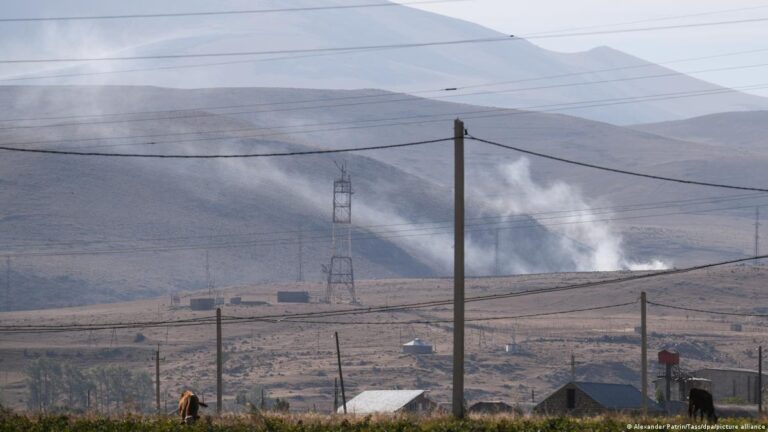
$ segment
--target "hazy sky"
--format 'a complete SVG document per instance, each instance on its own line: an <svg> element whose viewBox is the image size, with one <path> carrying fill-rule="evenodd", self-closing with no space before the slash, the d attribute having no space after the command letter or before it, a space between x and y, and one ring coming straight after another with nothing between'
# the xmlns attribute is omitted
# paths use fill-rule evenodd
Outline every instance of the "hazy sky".
<svg viewBox="0 0 768 432"><path fill-rule="evenodd" d="M768 1L748 0L727 1L707 0L640 0L628 1L604 0L538 0L525 2L505 0L469 0L457 2L418 6L422 9L474 22L507 34L526 35L554 31L571 32L580 27L602 26L582 31L598 31L623 28L661 26L701 22L724 21L758 18L768 18ZM604 45L656 62L730 52L768 48L768 21L730 25L620 34L610 34L530 40L538 45L548 49L567 52L587 50L594 47ZM741 86L768 82L768 67L723 72L695 74L700 78L728 86ZM675 68L684 72L696 70L768 63L768 51L759 53L686 64ZM674 16L702 14L701 15L664 20L655 19ZM655 20L634 24L624 24L643 20ZM753 92L768 96L767 90Z"/></svg>

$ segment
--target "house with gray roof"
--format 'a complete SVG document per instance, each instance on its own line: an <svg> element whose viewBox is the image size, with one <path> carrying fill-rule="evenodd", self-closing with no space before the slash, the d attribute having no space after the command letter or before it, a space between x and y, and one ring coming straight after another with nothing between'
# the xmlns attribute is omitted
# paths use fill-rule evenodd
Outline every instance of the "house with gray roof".
<svg viewBox="0 0 768 432"><path fill-rule="evenodd" d="M534 408L534 413L550 415L569 415L573 416L594 415L611 412L630 413L642 411L642 393L632 385L622 384L584 382L569 382L546 398ZM648 412L661 412L661 407L650 398L646 398Z"/></svg>
<svg viewBox="0 0 768 432"><path fill-rule="evenodd" d="M371 390L364 391L346 403L348 414L395 413L423 413L433 411L437 406L435 402L428 398L426 390ZM344 413L343 406L338 408L337 413Z"/></svg>

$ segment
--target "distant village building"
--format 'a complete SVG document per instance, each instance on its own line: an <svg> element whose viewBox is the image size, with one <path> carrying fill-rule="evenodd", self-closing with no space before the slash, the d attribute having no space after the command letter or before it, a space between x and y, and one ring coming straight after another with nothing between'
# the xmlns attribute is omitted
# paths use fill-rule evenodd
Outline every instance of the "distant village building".
<svg viewBox="0 0 768 432"><path fill-rule="evenodd" d="M310 297L309 292L305 291L277 291L277 299L278 303L310 303Z"/></svg>
<svg viewBox="0 0 768 432"><path fill-rule="evenodd" d="M269 305L269 303L265 301L259 300L246 300L241 298L241 299L238 305L243 306L264 306Z"/></svg>
<svg viewBox="0 0 768 432"><path fill-rule="evenodd" d="M510 405L504 402L500 401L481 401L474 404L469 407L469 413L485 414L489 414L510 413L514 412L514 408Z"/></svg>
<svg viewBox="0 0 768 432"><path fill-rule="evenodd" d="M242 298L242 296L234 296L229 299L229 304L233 306L260 306L269 305L269 303L265 301L259 300L247 300Z"/></svg>
<svg viewBox="0 0 768 432"><path fill-rule="evenodd" d="M215 302L214 298L210 297L204 298L190 298L190 309L197 311L209 310L213 310L215 306Z"/></svg>
<svg viewBox="0 0 768 432"><path fill-rule="evenodd" d="M633 413L642 410L642 393L632 385L584 382L570 382L554 392L535 407L534 412L538 414L553 415L566 415L577 416L594 415L612 412L627 413ZM647 406L649 411L660 411L658 404L647 397Z"/></svg>
<svg viewBox="0 0 768 432"><path fill-rule="evenodd" d="M745 403L757 403L758 385L758 372L755 370L736 368L705 368L691 373L692 376L706 379L711 381L711 391L714 401L721 403L731 398L731 402L741 401ZM768 385L768 376L764 373L762 378L763 386Z"/></svg>
<svg viewBox="0 0 768 432"><path fill-rule="evenodd" d="M418 338L415 339L402 345L402 352L409 354L431 354L433 351L433 347L430 343L425 342Z"/></svg>
<svg viewBox="0 0 768 432"><path fill-rule="evenodd" d="M427 396L427 391L423 390L369 390L361 393L347 402L347 412L351 414L394 413L427 413L435 410L438 405ZM337 411L339 414L345 412L343 406L340 406Z"/></svg>

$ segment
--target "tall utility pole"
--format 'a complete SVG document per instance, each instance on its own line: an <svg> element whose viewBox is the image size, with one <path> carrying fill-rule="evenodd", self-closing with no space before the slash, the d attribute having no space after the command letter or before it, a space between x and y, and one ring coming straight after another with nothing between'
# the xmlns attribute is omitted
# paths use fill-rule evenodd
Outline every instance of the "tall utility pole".
<svg viewBox="0 0 768 432"><path fill-rule="evenodd" d="M758 366L757 389L757 393L758 413L762 413L762 398L763 394L762 381L762 346L759 346L758 353Z"/></svg>
<svg viewBox="0 0 768 432"><path fill-rule="evenodd" d="M454 210L455 214L454 231L454 308L453 351L452 411L455 418L464 418L464 328L465 324L464 303L465 299L464 280L464 157L464 136L465 132L464 123L457 118L454 123Z"/></svg>
<svg viewBox="0 0 768 432"><path fill-rule="evenodd" d="M754 234L754 255L755 257L759 256L759 233L760 207L756 207L755 210Z"/></svg>
<svg viewBox="0 0 768 432"><path fill-rule="evenodd" d="M576 372L575 357L573 353L571 355L571 381L574 382L576 381Z"/></svg>
<svg viewBox="0 0 768 432"><path fill-rule="evenodd" d="M217 356L216 360L217 370L217 414L221 414L222 410L223 381L222 376L223 371L222 344L221 315L221 308L216 308L216 333L217 341L216 352Z"/></svg>
<svg viewBox="0 0 768 432"><path fill-rule="evenodd" d="M10 281L10 277L11 263L10 256L6 256L6 275L5 288L6 296L5 310L11 311L11 302Z"/></svg>
<svg viewBox="0 0 768 432"><path fill-rule="evenodd" d="M494 273L496 276L500 275L500 261L499 257L500 229L496 228L495 231L495 236L494 259Z"/></svg>
<svg viewBox="0 0 768 432"><path fill-rule="evenodd" d="M641 374L642 396L642 406L643 414L647 416L647 398L648 384L647 379L648 375L647 352L647 337L646 302L646 294L643 290L641 293Z"/></svg>
<svg viewBox="0 0 768 432"><path fill-rule="evenodd" d="M334 392L333 413L337 413L338 407L338 399L339 395L338 382L338 378L334 378Z"/></svg>
<svg viewBox="0 0 768 432"><path fill-rule="evenodd" d="M303 261L303 234L301 226L299 226L298 231L298 255L297 259L298 263L297 276L297 282L303 282L303 271L302 267Z"/></svg>
<svg viewBox="0 0 768 432"><path fill-rule="evenodd" d="M162 414L160 404L160 345L158 344L156 353L155 354L155 377L156 407L158 415Z"/></svg>
<svg viewBox="0 0 768 432"><path fill-rule="evenodd" d="M339 381L341 389L342 401L344 414L347 414L347 410L345 392L342 370L340 355L340 346L339 341L338 332L335 332L335 340L336 344L337 360L339 376Z"/></svg>
<svg viewBox="0 0 768 432"><path fill-rule="evenodd" d="M208 290L208 294L212 297L216 297L215 288L215 281L210 268L209 253L208 249L205 252L205 266L206 282L206 286Z"/></svg>

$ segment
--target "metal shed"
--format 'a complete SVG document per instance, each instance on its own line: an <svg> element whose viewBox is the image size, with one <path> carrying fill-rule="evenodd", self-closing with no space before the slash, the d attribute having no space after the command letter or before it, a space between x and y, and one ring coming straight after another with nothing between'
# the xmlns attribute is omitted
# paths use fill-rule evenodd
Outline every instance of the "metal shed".
<svg viewBox="0 0 768 432"><path fill-rule="evenodd" d="M347 412L353 414L386 413L406 412L411 413L415 413L428 412L434 410L437 406L435 402L428 398L426 390L368 390L359 394L351 400L347 402ZM339 407L337 413L343 413L343 407Z"/></svg>
<svg viewBox="0 0 768 432"><path fill-rule="evenodd" d="M203 310L213 310L215 307L215 303L214 298L191 298L190 301L190 309L198 311Z"/></svg>
<svg viewBox="0 0 768 432"><path fill-rule="evenodd" d="M433 351L433 346L430 344L416 337L415 339L402 345L402 352L409 354L431 354Z"/></svg>
<svg viewBox="0 0 768 432"><path fill-rule="evenodd" d="M277 301L280 303L309 303L310 299L309 292L305 291L277 291Z"/></svg>

